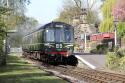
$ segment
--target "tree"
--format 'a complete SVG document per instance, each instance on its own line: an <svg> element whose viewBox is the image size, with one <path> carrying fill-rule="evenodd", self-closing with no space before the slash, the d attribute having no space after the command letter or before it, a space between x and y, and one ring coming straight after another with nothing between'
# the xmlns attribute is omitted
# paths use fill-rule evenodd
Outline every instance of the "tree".
<svg viewBox="0 0 125 83"><path fill-rule="evenodd" d="M117 32L119 37L125 37L125 22L119 22L117 28Z"/></svg>
<svg viewBox="0 0 125 83"><path fill-rule="evenodd" d="M21 47L22 45L22 41L24 36L28 34L30 32L35 30L37 25L38 25L38 21L36 19L29 17L25 17L25 21L24 19L25 22L21 23L21 25L17 27L20 27L17 29L17 33L16 33L11 36L9 41L11 42L10 45L12 47Z"/></svg>
<svg viewBox="0 0 125 83"><path fill-rule="evenodd" d="M0 0L0 54L1 56L0 57L1 65L5 65L6 63L6 55L5 57L6 53L4 56L3 49L3 44L4 46L3 41L6 37L6 33L9 28L11 28L12 30L12 28L17 26L20 20L21 21L20 19L17 20L18 17L23 17L24 16L24 12L26 4L27 2L28 4L29 0Z"/></svg>
<svg viewBox="0 0 125 83"><path fill-rule="evenodd" d="M0 65L5 65L6 63L6 58L4 57L3 48L4 44L3 40L5 39L6 33L6 28L5 30L6 25L3 19L3 15L7 15L10 9L9 8L1 7L0 8Z"/></svg>
<svg viewBox="0 0 125 83"><path fill-rule="evenodd" d="M74 1L76 5L80 10L85 8L87 11L87 20L86 18L87 23L92 24L100 23L98 22L100 21L99 18L97 18L98 16L97 8L93 7L97 5L96 2L97 4L98 0L72 0Z"/></svg>
<svg viewBox="0 0 125 83"><path fill-rule="evenodd" d="M119 21L118 26L117 25L118 30L116 31L118 31L118 35L121 37L125 36L125 21L124 23L125 19L125 0L118 0L116 4L113 6L112 11L113 16L115 20Z"/></svg>
<svg viewBox="0 0 125 83"><path fill-rule="evenodd" d="M90 4L88 3L92 0L87 0L86 5L87 3L87 7L84 5L82 4L85 3L81 0L72 0L74 1L68 0L69 1L65 0L63 7L63 9L60 13L59 16L60 17L55 20L65 22L71 24L74 17L78 17L80 15L81 11L82 8L86 8L87 10L87 19L86 19L88 23L93 24L100 22L99 21L98 17L97 19L98 15L97 17L97 11L96 13L94 9L92 9L94 6L97 0L95 0Z"/></svg>
<svg viewBox="0 0 125 83"><path fill-rule="evenodd" d="M20 21L22 21L22 19L19 19L25 16L24 14L26 9L26 4L29 4L29 0L0 0L0 6L5 7L11 9L11 12L10 10L9 15L3 15L4 20L6 25L6 29L11 29L15 28L19 23L20 25Z"/></svg>
<svg viewBox="0 0 125 83"><path fill-rule="evenodd" d="M75 17L80 11L81 10L77 9L78 8L74 6L73 8L73 6L71 7L72 6L65 8L62 12L61 10L59 17L55 20L58 21L65 22L69 24L72 24L73 17Z"/></svg>
<svg viewBox="0 0 125 83"><path fill-rule="evenodd" d="M116 2L116 0L105 0L103 4L101 9L103 14L103 20L100 25L99 27L99 31L102 32L113 32L114 28L114 22L113 24L114 19L112 15L112 8Z"/></svg>
<svg viewBox="0 0 125 83"><path fill-rule="evenodd" d="M125 0L118 0L116 4L114 5L112 9L112 13L114 17L114 18L118 18L116 19L120 21L125 21Z"/></svg>

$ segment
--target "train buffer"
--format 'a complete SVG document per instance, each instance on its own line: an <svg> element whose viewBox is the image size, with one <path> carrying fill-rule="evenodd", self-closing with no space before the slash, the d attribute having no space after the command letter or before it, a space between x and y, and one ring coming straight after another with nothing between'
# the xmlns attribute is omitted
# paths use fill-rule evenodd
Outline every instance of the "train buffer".
<svg viewBox="0 0 125 83"><path fill-rule="evenodd" d="M100 55L86 54L78 54L78 53L74 55L78 58L79 62L82 62L78 64L80 67L80 64L84 64L85 65L89 68L94 69L104 69L105 67L105 55Z"/></svg>

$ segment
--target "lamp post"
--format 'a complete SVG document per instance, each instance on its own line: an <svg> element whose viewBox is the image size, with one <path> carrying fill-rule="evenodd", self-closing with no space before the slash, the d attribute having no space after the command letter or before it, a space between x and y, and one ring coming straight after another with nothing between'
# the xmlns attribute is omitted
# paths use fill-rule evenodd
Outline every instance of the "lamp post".
<svg viewBox="0 0 125 83"><path fill-rule="evenodd" d="M114 40L115 44L115 47L117 47L117 27L118 21L115 17L114 22L114 30L115 36Z"/></svg>
<svg viewBox="0 0 125 83"><path fill-rule="evenodd" d="M87 28L86 26L87 22L86 24L87 11L86 9L81 9L80 20L80 24L84 24L84 49L85 47L84 51L86 51L86 46L87 48L86 43L87 45L86 38L86 30Z"/></svg>

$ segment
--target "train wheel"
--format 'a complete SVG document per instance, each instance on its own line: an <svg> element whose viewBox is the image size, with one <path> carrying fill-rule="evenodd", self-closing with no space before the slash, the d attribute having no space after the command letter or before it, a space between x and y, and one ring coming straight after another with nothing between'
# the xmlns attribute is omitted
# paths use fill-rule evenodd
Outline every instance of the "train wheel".
<svg viewBox="0 0 125 83"><path fill-rule="evenodd" d="M78 59L73 55L72 55L68 57L68 65L77 66L78 62Z"/></svg>

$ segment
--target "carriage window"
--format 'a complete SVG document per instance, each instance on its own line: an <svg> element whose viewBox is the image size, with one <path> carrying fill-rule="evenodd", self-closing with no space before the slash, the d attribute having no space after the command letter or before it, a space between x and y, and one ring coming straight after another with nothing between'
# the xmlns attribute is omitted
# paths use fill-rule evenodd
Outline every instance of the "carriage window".
<svg viewBox="0 0 125 83"><path fill-rule="evenodd" d="M46 30L46 41L53 42L54 40L54 30L50 29L52 30Z"/></svg>

